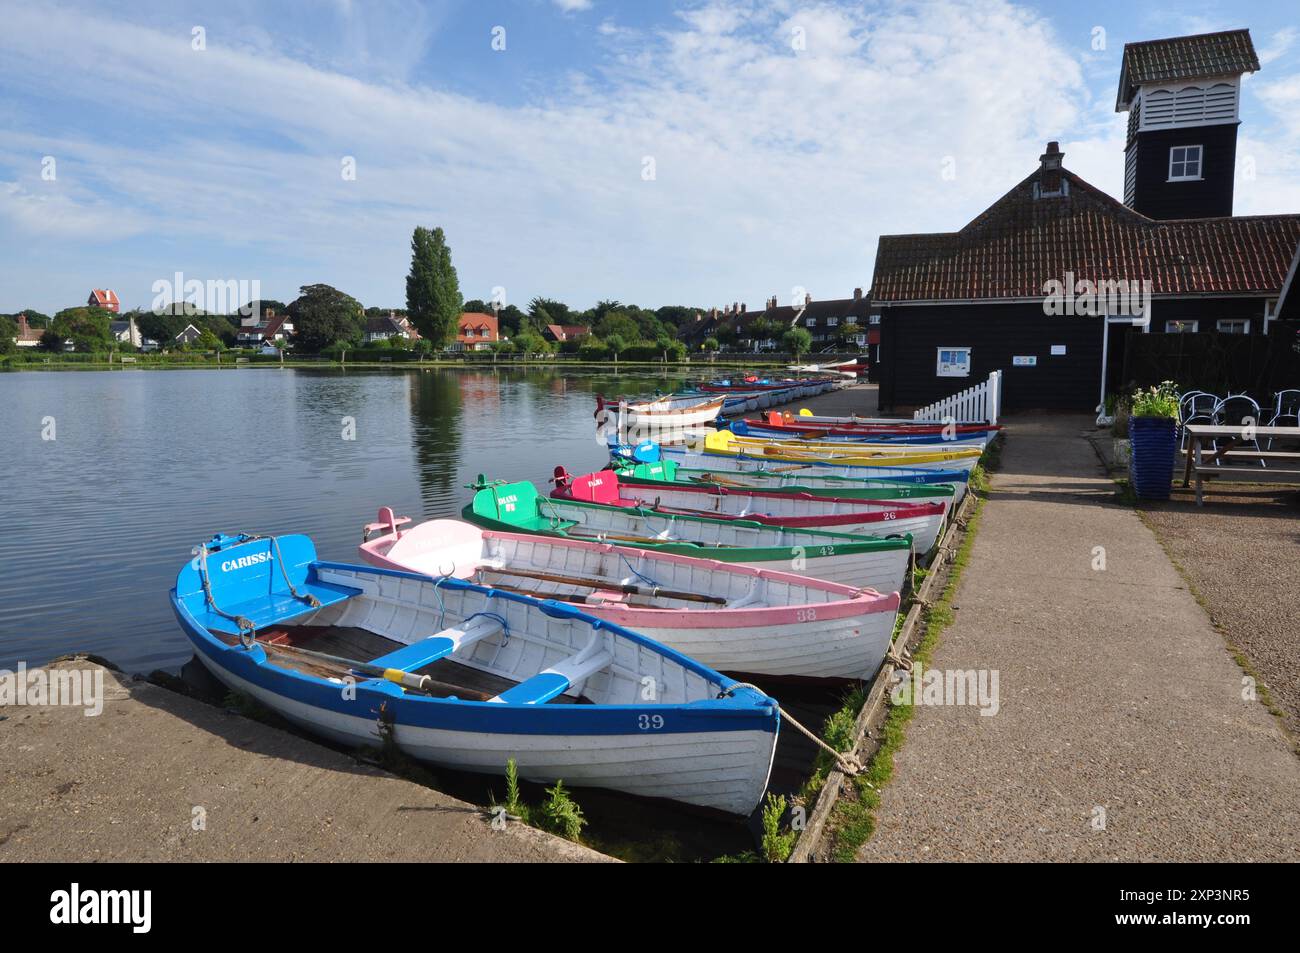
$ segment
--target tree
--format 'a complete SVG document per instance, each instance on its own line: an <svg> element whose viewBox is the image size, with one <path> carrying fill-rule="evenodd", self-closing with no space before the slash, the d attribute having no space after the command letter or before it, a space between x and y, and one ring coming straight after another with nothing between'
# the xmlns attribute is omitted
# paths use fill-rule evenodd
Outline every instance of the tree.
<svg viewBox="0 0 1300 953"><path fill-rule="evenodd" d="M195 349L206 351L220 351L225 348L220 338L211 330L204 328L194 345Z"/></svg>
<svg viewBox="0 0 1300 953"><path fill-rule="evenodd" d="M113 317L113 313L105 309L96 307L79 307L66 309L57 313L51 323L51 329L63 340L72 342L75 350L90 352L111 350L114 342L110 329L110 321Z"/></svg>
<svg viewBox="0 0 1300 953"><path fill-rule="evenodd" d="M169 310L161 313L153 312L142 312L137 317L137 326L142 336L158 342L162 345L166 345L174 341L176 337L186 326L189 322L182 316Z"/></svg>
<svg viewBox="0 0 1300 953"><path fill-rule="evenodd" d="M792 327L785 331L781 338L784 345L796 360L811 349L812 341L811 334L805 329L801 327Z"/></svg>
<svg viewBox="0 0 1300 953"><path fill-rule="evenodd" d="M361 341L364 330L364 313L361 304L354 298L328 285L315 284L300 287L300 296L286 308L294 324L293 345L296 350L306 353L318 353L339 341L355 348Z"/></svg>
<svg viewBox="0 0 1300 953"><path fill-rule="evenodd" d="M62 352L64 343L63 337L51 329L47 329L41 334L37 346L39 350L50 352Z"/></svg>
<svg viewBox="0 0 1300 953"><path fill-rule="evenodd" d="M549 352L549 343L539 334L531 328L525 326L512 341L522 353L529 354L543 354Z"/></svg>
<svg viewBox="0 0 1300 953"><path fill-rule="evenodd" d="M499 332L502 336L511 337L518 333L527 321L526 315L516 305L507 305L498 312Z"/></svg>
<svg viewBox="0 0 1300 953"><path fill-rule="evenodd" d="M17 322L7 316L0 316L0 354L13 354L17 349L16 339L18 331Z"/></svg>
<svg viewBox="0 0 1300 953"><path fill-rule="evenodd" d="M703 349L708 352L715 353L720 350L720 344L717 338L713 337L707 337L703 343Z"/></svg>
<svg viewBox="0 0 1300 953"><path fill-rule="evenodd" d="M599 337L607 341L612 336L617 336L625 342L638 340L641 336L640 329L635 321L622 312L610 312L593 328L593 332Z"/></svg>
<svg viewBox="0 0 1300 953"><path fill-rule="evenodd" d="M628 345L626 339L616 332L608 336L603 339L605 345L614 354L615 362L617 364L619 353L626 349Z"/></svg>
<svg viewBox="0 0 1300 953"><path fill-rule="evenodd" d="M568 305L557 300L540 297L535 297L528 304L528 315L539 330L548 324L567 325L574 324L576 319Z"/></svg>
<svg viewBox="0 0 1300 953"><path fill-rule="evenodd" d="M412 255L410 271L406 280L407 309L410 319L421 335L438 348L446 346L455 335L462 308L462 300L457 276L443 230L439 227L431 230L423 227L415 227L411 243Z"/></svg>

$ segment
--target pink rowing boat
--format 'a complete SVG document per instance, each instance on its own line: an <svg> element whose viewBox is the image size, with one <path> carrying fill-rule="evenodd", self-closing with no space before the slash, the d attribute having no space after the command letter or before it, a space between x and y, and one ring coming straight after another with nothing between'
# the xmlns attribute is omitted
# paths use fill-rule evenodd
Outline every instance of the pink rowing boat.
<svg viewBox="0 0 1300 953"><path fill-rule="evenodd" d="M367 525L359 553L364 561L377 567L465 579L505 591L579 604L585 612L629 628L683 652L714 668L736 673L808 679L858 680L870 678L879 666L891 638L899 602L899 593L883 594L786 572L594 542L487 530L456 520L433 520L407 528L410 520L383 506L377 522ZM673 686L659 686L659 692L675 690Z"/></svg>

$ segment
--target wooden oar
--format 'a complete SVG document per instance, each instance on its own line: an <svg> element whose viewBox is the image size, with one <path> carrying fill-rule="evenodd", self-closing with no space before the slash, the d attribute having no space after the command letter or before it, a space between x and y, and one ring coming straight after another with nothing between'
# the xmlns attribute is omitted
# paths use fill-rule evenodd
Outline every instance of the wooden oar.
<svg viewBox="0 0 1300 953"><path fill-rule="evenodd" d="M389 680L406 688L432 694L435 688L450 690L462 696L474 696L473 700L487 701L491 696L485 693L440 681L424 676L331 655L287 644L277 644L258 640L257 644L268 650L296 654L338 667Z"/></svg>
<svg viewBox="0 0 1300 953"><path fill-rule="evenodd" d="M591 605L594 597L597 605L607 600L599 599L599 592L593 592L586 595L556 593L539 590L531 590L523 587L485 581L483 584L499 590L512 592L538 599L549 599L573 603L577 605ZM614 604L643 608L656 608L660 606L647 597L630 596L624 601L619 601ZM607 588L605 591L614 596L614 592Z"/></svg>
<svg viewBox="0 0 1300 953"><path fill-rule="evenodd" d="M686 601L707 602L713 604L726 605L726 598L698 593L620 583L597 578L562 575L514 568L497 568L481 567L479 572L516 576L564 584L611 591L631 595L651 596L676 599Z"/></svg>

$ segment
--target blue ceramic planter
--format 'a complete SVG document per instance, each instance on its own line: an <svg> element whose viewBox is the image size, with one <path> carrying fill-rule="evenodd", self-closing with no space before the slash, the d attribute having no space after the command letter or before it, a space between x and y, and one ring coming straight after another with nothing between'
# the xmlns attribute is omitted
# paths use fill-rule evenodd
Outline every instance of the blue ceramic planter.
<svg viewBox="0 0 1300 953"><path fill-rule="evenodd" d="M1128 427L1131 446L1130 461L1130 481L1136 495L1141 499L1166 500L1170 498L1177 438L1177 420L1161 417L1130 417Z"/></svg>

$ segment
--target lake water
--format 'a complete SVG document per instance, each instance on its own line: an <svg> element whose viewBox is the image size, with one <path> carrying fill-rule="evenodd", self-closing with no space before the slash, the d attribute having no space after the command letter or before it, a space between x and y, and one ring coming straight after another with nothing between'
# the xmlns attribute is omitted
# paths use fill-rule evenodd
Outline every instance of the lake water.
<svg viewBox="0 0 1300 953"><path fill-rule="evenodd" d="M385 504L415 519L458 516L475 475L544 483L557 463L580 473L603 466L607 457L594 432L595 393L643 393L681 385L681 379L550 371L423 369L370 370L249 368L94 372L20 372L0 374L0 442L4 488L0 500L0 668L12 668L20 659L32 666L72 651L100 654L128 671L177 670L192 654L168 606L168 591L192 547L218 531L310 534L323 558L354 561L362 527ZM345 417L355 421L355 439L344 439Z"/></svg>

